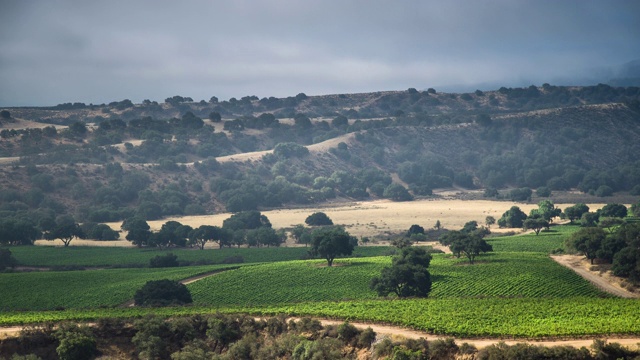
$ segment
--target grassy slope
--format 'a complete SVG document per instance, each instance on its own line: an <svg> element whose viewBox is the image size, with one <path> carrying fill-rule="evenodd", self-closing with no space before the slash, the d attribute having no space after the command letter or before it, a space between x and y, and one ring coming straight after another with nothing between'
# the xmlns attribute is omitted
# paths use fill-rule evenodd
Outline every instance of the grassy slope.
<svg viewBox="0 0 640 360"><path fill-rule="evenodd" d="M161 269L123 269L72 271L56 271L0 274L0 294L10 294L10 296L0 296L0 310L4 311L27 310L48 310L66 308L83 308L116 306L132 299L135 291L144 285L149 280L167 279L178 280L186 278L232 265L216 265L214 266L203 266Z"/></svg>
<svg viewBox="0 0 640 360"><path fill-rule="evenodd" d="M494 252L537 252L547 254L559 248L564 248L564 239L570 234L580 228L576 225L564 225L560 226L553 226L548 230L544 230L537 235L533 233L522 235L503 237L488 239L488 242L492 245Z"/></svg>
<svg viewBox="0 0 640 360"><path fill-rule="evenodd" d="M324 267L322 262L298 261L251 266L223 273L189 285L196 304L203 305L232 306L244 305L248 306L273 305L300 302L376 299L377 295L368 287L372 277L379 275L381 268L390 264L389 256L363 259L343 260L332 268ZM435 255L429 270L432 276L433 286L429 297L437 299L498 297L503 298L525 297L532 298L566 298L578 296L600 297L605 295L573 272L557 264L545 255L533 253L500 253L483 256L480 263L471 266L465 261L441 254Z"/></svg>

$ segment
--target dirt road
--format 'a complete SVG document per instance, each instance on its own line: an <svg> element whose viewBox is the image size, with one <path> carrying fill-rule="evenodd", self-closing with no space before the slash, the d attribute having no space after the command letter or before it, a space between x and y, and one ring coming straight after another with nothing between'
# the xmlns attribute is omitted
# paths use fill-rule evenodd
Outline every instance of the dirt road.
<svg viewBox="0 0 640 360"><path fill-rule="evenodd" d="M625 298L640 298L640 294L633 293L623 288L615 282L613 282L611 278L600 276L600 274L594 271L590 271L585 265L583 261L584 257L576 255L555 255L550 257L560 264L574 271L579 275L593 284L602 290L617 296Z"/></svg>
<svg viewBox="0 0 640 360"><path fill-rule="evenodd" d="M470 344L479 349L496 344L502 341L509 345L513 345L519 343L529 343L533 345L550 346L558 346L589 347L593 343L593 339L546 340L528 340L524 339L518 340L505 340L492 338L474 339L454 338L459 345L465 342ZM377 333L379 337L389 336L394 337L402 337L412 339L425 338L429 340L444 339L448 337L444 336L438 336L419 331L394 326L354 322L349 322L358 328L363 329L370 327ZM617 338L597 337L600 339L604 339L610 342L616 342L626 346L638 346L640 343L640 338ZM345 321L333 320L320 320L323 326L330 325L340 325Z"/></svg>
<svg viewBox="0 0 640 360"><path fill-rule="evenodd" d="M529 343L533 345L548 346L557 346L588 347L592 345L593 339L546 340L529 340L525 339L515 340L491 339L487 338L475 339L454 338L457 344L467 343L472 345L479 349L502 342L511 345L519 343ZM379 339L385 337L415 339L424 338L428 340L445 339L446 337L433 335L423 332L395 326L354 322L349 323L360 329L365 329L370 326L376 333ZM640 343L640 338L634 337L619 338L613 337L597 337L611 342L615 342L631 348L637 348ZM0 328L0 339L18 336L20 331L25 327L20 326ZM318 319L323 326L332 325L340 325L344 321L336 320Z"/></svg>

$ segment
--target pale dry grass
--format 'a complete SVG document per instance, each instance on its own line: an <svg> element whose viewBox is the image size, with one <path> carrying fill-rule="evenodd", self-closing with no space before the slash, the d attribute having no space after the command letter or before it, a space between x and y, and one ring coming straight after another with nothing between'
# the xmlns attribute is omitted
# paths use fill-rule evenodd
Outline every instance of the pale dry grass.
<svg viewBox="0 0 640 360"><path fill-rule="evenodd" d="M438 219L443 227L449 229L461 229L466 222L474 220L483 225L487 216L493 216L496 220L511 207L515 205L528 214L531 209L537 208L537 204L525 204L501 201L481 200L429 199L406 202L394 202L387 200L380 200L365 202L342 203L328 206L290 209L282 209L265 211L261 213L267 216L274 228L285 228L304 223L305 218L314 212L322 211L327 214L335 224L344 225L351 234L357 236L370 236L389 235L407 231L411 225L417 224L427 228L432 228ZM211 225L222 226L223 221L231 216L230 212L212 215L173 217L148 222L152 230L159 230L164 223L170 220L175 220L185 225L189 225L195 228L201 225ZM592 212L601 207L605 204L588 204ZM515 229L498 229L496 224L491 230L495 232L513 231ZM120 229L121 222L107 223L114 229ZM555 204L563 209L574 204Z"/></svg>

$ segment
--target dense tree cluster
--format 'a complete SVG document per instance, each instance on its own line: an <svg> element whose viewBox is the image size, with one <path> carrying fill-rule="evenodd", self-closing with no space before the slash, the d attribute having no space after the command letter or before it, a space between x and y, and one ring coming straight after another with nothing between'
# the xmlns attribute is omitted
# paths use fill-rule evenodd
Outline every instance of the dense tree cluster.
<svg viewBox="0 0 640 360"><path fill-rule="evenodd" d="M476 221L471 221L466 223L461 231L451 231L447 232L440 237L439 241L443 246L448 246L453 254L458 257L464 255L469 260L470 264L474 263L476 257L482 253L493 251L492 246L485 241L483 238L491 232L486 227L479 227Z"/></svg>
<svg viewBox="0 0 640 360"><path fill-rule="evenodd" d="M565 245L569 251L576 251L584 255L593 264L595 260L612 264L612 270L615 275L625 277L636 283L640 282L640 223L634 222L627 222L617 217L597 217L591 225L582 228L567 238ZM597 213L592 213L597 216Z"/></svg>

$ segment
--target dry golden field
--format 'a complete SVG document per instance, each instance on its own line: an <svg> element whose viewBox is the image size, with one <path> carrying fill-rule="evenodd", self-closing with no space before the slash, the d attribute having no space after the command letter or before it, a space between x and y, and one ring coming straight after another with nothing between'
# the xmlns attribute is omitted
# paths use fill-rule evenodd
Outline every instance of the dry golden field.
<svg viewBox="0 0 640 360"><path fill-rule="evenodd" d="M492 216L497 219L512 206L516 205L526 213L538 205L501 201L479 200L439 199L428 199L408 202L395 202L387 200L381 200L362 202L341 203L329 206L262 211L268 217L274 228L286 228L298 224L303 224L306 217L314 212L320 211L324 212L332 219L335 224L344 225L351 234L359 237L364 236L377 237L383 240L390 235L406 231L413 224L417 224L429 229L439 220L442 226L449 229L460 229L466 222L474 220L483 225L487 216ZM148 222L152 230L159 230L166 221L174 220L186 225L197 227L201 225L213 225L222 226L223 221L229 217L231 213L221 213L214 215L174 217ZM70 243L75 246L82 245L131 246L124 238L126 234L122 232L120 241L106 242L100 242L76 239ZM62 245L54 241L37 241L41 245ZM588 204L592 212L606 204ZM491 231L498 232L512 231L518 229L498 229L496 224ZM114 229L120 229L121 222L107 223ZM562 209L575 204L555 204Z"/></svg>

